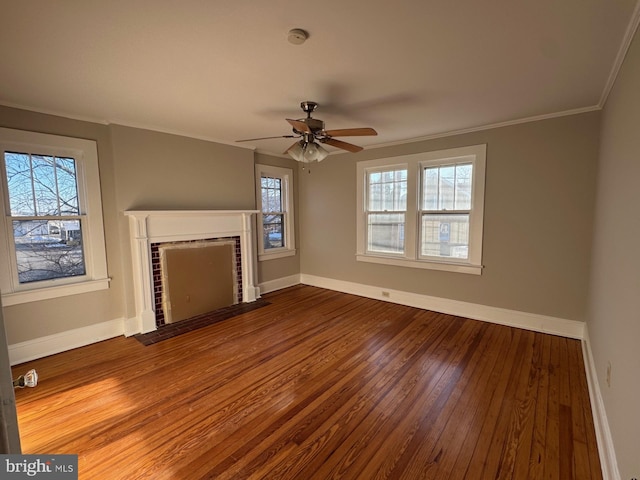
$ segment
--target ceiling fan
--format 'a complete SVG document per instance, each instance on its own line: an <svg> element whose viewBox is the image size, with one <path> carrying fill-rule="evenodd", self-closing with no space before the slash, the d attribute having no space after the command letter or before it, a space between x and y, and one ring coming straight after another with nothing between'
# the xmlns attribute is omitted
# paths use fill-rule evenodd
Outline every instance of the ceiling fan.
<svg viewBox="0 0 640 480"><path fill-rule="evenodd" d="M323 160L330 153L319 144L325 144L354 153L363 150L363 147L339 140L333 137L352 136L373 136L378 134L372 127L325 130L324 121L311 117L311 113L319 106L316 102L304 101L299 105L306 114L306 118L296 119L285 119L293 128L293 135L286 135L238 140L238 142L243 142L279 138L300 138L284 152L296 160L305 163Z"/></svg>

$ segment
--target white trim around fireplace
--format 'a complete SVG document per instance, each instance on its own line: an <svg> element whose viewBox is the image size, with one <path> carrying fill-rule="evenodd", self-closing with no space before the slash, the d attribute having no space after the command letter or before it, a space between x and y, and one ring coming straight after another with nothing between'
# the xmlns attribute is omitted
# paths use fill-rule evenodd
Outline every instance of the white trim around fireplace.
<svg viewBox="0 0 640 480"><path fill-rule="evenodd" d="M240 240L243 302L251 302L260 297L260 290L257 284L256 254L253 227L256 210L172 210L146 211L124 211L125 215L129 217L134 291L136 310L136 333L145 333L156 330L156 323L154 307L153 280L151 266L151 243L183 241L238 236Z"/></svg>

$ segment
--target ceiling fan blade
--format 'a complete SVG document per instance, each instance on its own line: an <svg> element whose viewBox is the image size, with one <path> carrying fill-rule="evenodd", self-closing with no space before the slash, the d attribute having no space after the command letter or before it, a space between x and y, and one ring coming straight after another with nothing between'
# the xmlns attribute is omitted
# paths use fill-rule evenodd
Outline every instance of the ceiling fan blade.
<svg viewBox="0 0 640 480"><path fill-rule="evenodd" d="M376 129L365 127L367 128L357 128L341 129L327 130L323 132L325 135L333 137L334 136L373 136L377 135Z"/></svg>
<svg viewBox="0 0 640 480"><path fill-rule="evenodd" d="M327 138L325 139L321 139L320 141L329 145L354 153L361 151L364 148L359 146L339 140L331 138Z"/></svg>
<svg viewBox="0 0 640 480"><path fill-rule="evenodd" d="M238 142L242 142L253 141L269 139L284 138L296 138L299 136L291 135L282 135L280 136L262 137L256 138L237 140L235 141Z"/></svg>
<svg viewBox="0 0 640 480"><path fill-rule="evenodd" d="M288 121L296 131L307 133L312 133L312 132L308 125L302 121L290 119L286 119L287 123Z"/></svg>

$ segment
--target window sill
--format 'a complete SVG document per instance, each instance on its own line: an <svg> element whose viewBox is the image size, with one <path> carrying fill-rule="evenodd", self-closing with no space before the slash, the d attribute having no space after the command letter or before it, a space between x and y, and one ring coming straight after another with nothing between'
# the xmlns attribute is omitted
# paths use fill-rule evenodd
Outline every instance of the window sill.
<svg viewBox="0 0 640 480"><path fill-rule="evenodd" d="M481 275L483 267L479 265L464 264L411 259L395 257L381 256L358 254L356 257L357 261L414 268L435 270L469 274L476 275Z"/></svg>
<svg viewBox="0 0 640 480"><path fill-rule="evenodd" d="M276 259L281 258L293 256L297 253L295 249L284 249L275 252L263 253L259 254L258 259L259 261L263 261Z"/></svg>
<svg viewBox="0 0 640 480"><path fill-rule="evenodd" d="M34 289L2 294L2 302L3 306L8 306L44 300L102 290L109 288L110 277L105 279L91 280L80 283L54 286Z"/></svg>

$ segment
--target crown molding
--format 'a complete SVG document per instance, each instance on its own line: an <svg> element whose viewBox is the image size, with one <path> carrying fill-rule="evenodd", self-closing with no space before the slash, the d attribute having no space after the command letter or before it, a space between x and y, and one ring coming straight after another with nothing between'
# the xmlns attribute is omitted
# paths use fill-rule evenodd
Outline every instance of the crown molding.
<svg viewBox="0 0 640 480"><path fill-rule="evenodd" d="M600 108L603 108L614 85L634 37L640 23L640 0L638 0L625 34L624 34L622 42L615 60L598 104Z"/></svg>

